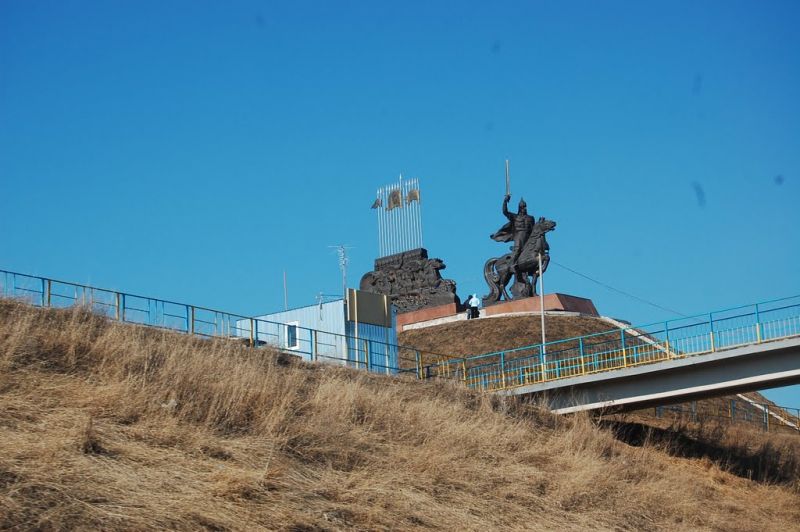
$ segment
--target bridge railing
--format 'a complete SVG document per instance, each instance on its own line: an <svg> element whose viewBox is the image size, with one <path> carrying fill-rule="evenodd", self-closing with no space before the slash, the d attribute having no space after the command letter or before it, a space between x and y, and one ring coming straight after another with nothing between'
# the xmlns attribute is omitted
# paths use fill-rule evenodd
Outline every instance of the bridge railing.
<svg viewBox="0 0 800 532"><path fill-rule="evenodd" d="M681 358L800 335L800 295L673 320L640 326L624 327L587 335L464 358L463 362L466 372L466 384L471 387L487 390L499 390L652 363L675 358Z"/></svg>
<svg viewBox="0 0 800 532"><path fill-rule="evenodd" d="M355 336L298 326L182 303L15 272L0 270L0 294L5 297L18 299L40 307L62 308L82 306L109 318L122 322L170 330L207 338L224 338L245 343L254 347L269 346L277 350L312 361L325 362L387 374L408 374L422 379L435 378L464 380L462 365L457 364L460 358Z"/></svg>

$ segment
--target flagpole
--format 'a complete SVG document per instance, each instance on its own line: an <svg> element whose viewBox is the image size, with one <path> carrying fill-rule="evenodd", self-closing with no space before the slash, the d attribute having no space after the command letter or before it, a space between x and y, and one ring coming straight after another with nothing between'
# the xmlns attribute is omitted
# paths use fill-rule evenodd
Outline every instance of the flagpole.
<svg viewBox="0 0 800 532"><path fill-rule="evenodd" d="M379 257L382 256L382 229L381 210L382 210L380 206L377 206L378 212L376 213L377 217L378 233L378 239L379 251L378 253ZM378 189L376 193L376 203L380 203L380 189Z"/></svg>
<svg viewBox="0 0 800 532"><path fill-rule="evenodd" d="M417 177L414 182L414 187L416 191L416 195L415 199L414 210L413 209L415 224L415 234L416 246L414 247L420 248L422 247L421 234L420 206L420 193L419 180Z"/></svg>
<svg viewBox="0 0 800 532"><path fill-rule="evenodd" d="M380 249L379 256L382 257L385 252L385 229L384 212L385 206L384 208L382 200L381 187L378 190L378 197L381 202L378 208L379 223L380 229L380 243L379 245Z"/></svg>
<svg viewBox="0 0 800 532"><path fill-rule="evenodd" d="M405 195L404 191L402 174L400 174L398 189L400 201L399 207L401 210L399 211L400 227L400 251L405 251L407 248L407 239L406 214L403 208L403 203Z"/></svg>

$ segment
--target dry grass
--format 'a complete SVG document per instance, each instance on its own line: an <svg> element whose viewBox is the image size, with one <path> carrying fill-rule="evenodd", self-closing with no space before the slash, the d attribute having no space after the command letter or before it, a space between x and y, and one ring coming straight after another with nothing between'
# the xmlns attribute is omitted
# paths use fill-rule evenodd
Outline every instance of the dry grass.
<svg viewBox="0 0 800 532"><path fill-rule="evenodd" d="M398 342L402 345L412 346L422 351L457 356L476 355L538 344L541 340L541 325L540 316L506 316L454 322L423 328L403 331L398 336ZM546 316L546 329L548 340L568 339L590 334L607 332L615 328L612 324L598 318L587 316Z"/></svg>
<svg viewBox="0 0 800 532"><path fill-rule="evenodd" d="M223 341L202 341L171 333L115 324L84 311L42 311L5 300L0 305L0 529L275 529L279 530L392 529L428 528L454 530L648 529L787 530L800 520L800 498L793 486L751 481L728 473L706 458L687 459L668 455L657 445L628 446L586 417L554 418L528 406L437 383L400 380L338 368L292 363L264 350L255 351Z"/></svg>

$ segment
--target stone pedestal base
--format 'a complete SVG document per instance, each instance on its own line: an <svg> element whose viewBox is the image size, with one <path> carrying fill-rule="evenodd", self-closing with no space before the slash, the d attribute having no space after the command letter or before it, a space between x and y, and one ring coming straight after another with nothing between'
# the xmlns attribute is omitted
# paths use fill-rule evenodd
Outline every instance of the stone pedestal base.
<svg viewBox="0 0 800 532"><path fill-rule="evenodd" d="M558 293L544 294L544 311L563 311L578 312L582 314L593 316L599 316L593 302L589 299ZM481 315L490 316L501 314L524 312L539 312L541 308L540 296L535 296L528 298L500 302L481 309Z"/></svg>
<svg viewBox="0 0 800 532"><path fill-rule="evenodd" d="M408 312L399 313L395 321L398 334L413 324L412 328L426 327L457 320L465 317L464 313L458 316L458 306L454 303L450 303ZM546 312L556 312L561 311L572 312L595 317L599 315L592 301L588 299L564 294L555 293L544 295L544 308ZM480 318L519 313L539 313L541 309L540 298L537 296L518 300L504 301L480 309Z"/></svg>
<svg viewBox="0 0 800 532"><path fill-rule="evenodd" d="M398 333L402 331L405 326L410 324L428 321L450 316L455 316L457 313L457 305L454 303L446 304L398 314L396 318L396 328Z"/></svg>

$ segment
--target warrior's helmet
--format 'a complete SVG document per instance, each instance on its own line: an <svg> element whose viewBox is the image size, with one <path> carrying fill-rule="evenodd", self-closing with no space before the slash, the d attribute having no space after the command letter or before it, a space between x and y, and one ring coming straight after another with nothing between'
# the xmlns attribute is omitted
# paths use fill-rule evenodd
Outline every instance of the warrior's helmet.
<svg viewBox="0 0 800 532"><path fill-rule="evenodd" d="M519 211L527 212L527 205L524 199L521 198L521 199L518 205Z"/></svg>

